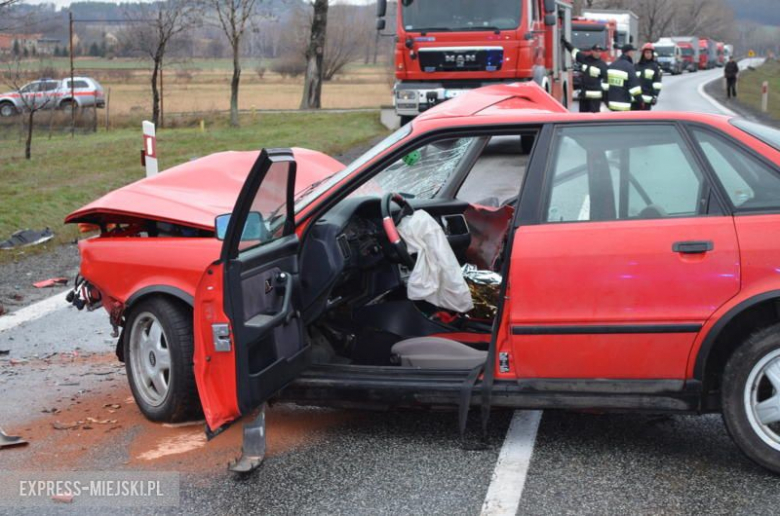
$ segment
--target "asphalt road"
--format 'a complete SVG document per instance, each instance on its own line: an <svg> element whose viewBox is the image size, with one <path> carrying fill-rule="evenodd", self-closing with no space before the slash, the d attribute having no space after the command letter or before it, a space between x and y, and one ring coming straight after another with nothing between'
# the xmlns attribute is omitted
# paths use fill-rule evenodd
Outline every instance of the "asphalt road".
<svg viewBox="0 0 780 516"><path fill-rule="evenodd" d="M200 425L172 429L144 421L130 399L124 372L112 357L113 348L107 317L101 312L83 314L65 306L4 332L0 317L0 350L11 350L7 356L0 356L0 427L31 440L27 448L0 450L0 470L84 470L179 471L182 479L180 507L173 509L138 509L136 513L223 514L479 514L488 493L498 481L522 496L517 514L775 514L780 503L780 478L765 472L742 457L728 437L720 417L669 417L587 414L544 411L538 431L523 443L534 452L528 469L492 479L512 416L511 412L495 412L486 449L473 450L473 435L463 444L457 432L456 416L451 413L401 412L377 413L278 406L269 410L269 455L259 473L240 482L227 473L224 465L240 452L238 426L206 444ZM718 112L717 108L697 94L699 85L718 71L665 78L665 88L659 108ZM51 505L46 513L101 512L78 506L78 499L71 505ZM19 513L0 504L0 513Z"/></svg>

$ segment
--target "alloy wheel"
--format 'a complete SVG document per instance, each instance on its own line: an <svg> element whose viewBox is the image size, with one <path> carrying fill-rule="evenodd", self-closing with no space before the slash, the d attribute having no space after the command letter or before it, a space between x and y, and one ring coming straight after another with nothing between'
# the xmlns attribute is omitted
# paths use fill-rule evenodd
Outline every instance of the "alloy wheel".
<svg viewBox="0 0 780 516"><path fill-rule="evenodd" d="M745 387L743 399L745 411L753 431L769 446L780 451L780 348L768 354L758 361L749 374Z"/></svg>
<svg viewBox="0 0 780 516"><path fill-rule="evenodd" d="M136 317L130 332L130 356L133 381L138 393L148 404L156 407L162 405L168 395L171 377L171 357L167 339L162 324L156 316L148 312L143 312Z"/></svg>

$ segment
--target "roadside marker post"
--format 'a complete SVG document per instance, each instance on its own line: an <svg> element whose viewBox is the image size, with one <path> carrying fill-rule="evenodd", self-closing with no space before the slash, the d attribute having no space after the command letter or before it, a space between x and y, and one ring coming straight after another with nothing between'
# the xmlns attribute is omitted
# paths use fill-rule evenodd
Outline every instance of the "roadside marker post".
<svg viewBox="0 0 780 516"><path fill-rule="evenodd" d="M762 112L768 112L769 88L769 81L764 81L762 85Z"/></svg>
<svg viewBox="0 0 780 516"><path fill-rule="evenodd" d="M152 122L146 121L142 121L143 135L143 140L142 161L145 168L147 177L151 177L158 174L158 163L156 151L156 133L155 126Z"/></svg>

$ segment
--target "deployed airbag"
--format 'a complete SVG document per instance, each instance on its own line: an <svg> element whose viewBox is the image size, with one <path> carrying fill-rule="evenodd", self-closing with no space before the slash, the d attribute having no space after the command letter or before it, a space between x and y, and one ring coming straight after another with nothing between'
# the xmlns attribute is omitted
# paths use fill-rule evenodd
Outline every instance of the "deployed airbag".
<svg viewBox="0 0 780 516"><path fill-rule="evenodd" d="M426 301L438 307L462 313L472 310L473 304L470 290L463 277L461 268L441 226L426 211L418 210L413 215L402 220L398 227L398 231L405 242L411 255L417 253L417 260L408 281L407 290L409 299Z"/></svg>

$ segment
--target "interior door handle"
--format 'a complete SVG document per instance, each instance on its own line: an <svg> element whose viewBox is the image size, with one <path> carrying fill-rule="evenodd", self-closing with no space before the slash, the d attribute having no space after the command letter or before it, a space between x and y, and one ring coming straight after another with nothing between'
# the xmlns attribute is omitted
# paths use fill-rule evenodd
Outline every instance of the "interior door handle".
<svg viewBox="0 0 780 516"><path fill-rule="evenodd" d="M246 321L245 325L259 331L262 335L268 332L283 323L288 325L295 313L292 308L293 282L292 276L288 273L282 272L275 279L279 288L284 288L282 306L279 312L273 315L263 314L259 314Z"/></svg>
<svg viewBox="0 0 780 516"><path fill-rule="evenodd" d="M714 249L714 245L712 241L684 241L674 243L672 248L674 253L689 254L703 254L711 251Z"/></svg>

